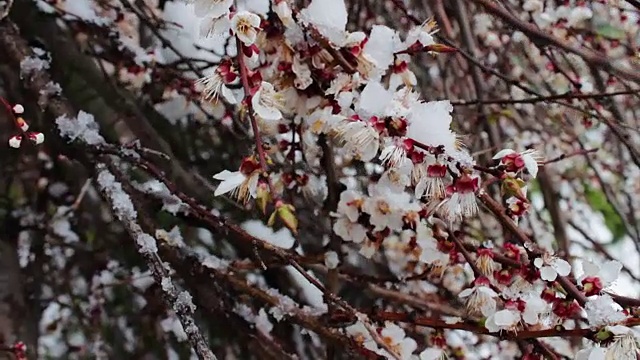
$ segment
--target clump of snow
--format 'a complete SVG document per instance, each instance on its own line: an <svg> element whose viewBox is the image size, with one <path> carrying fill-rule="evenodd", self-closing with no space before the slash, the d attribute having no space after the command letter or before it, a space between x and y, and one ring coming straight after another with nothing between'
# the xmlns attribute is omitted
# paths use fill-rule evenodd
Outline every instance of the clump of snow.
<svg viewBox="0 0 640 360"><path fill-rule="evenodd" d="M271 244L282 248L289 249L295 244L295 240L290 231L286 227L274 232L273 229L267 226L259 220L250 220L245 222L241 226L246 232L253 236L261 239Z"/></svg>
<svg viewBox="0 0 640 360"><path fill-rule="evenodd" d="M40 90L40 94L44 96L52 96L61 94L62 90L61 86L57 83L52 81L50 81Z"/></svg>
<svg viewBox="0 0 640 360"><path fill-rule="evenodd" d="M213 269L218 270L223 270L227 269L229 265L229 261L225 259L217 258L219 257L212 255L210 255L206 257L202 263L203 266Z"/></svg>
<svg viewBox="0 0 640 360"><path fill-rule="evenodd" d="M92 6L93 2L84 0L68 0L63 2L59 5L66 14L65 18L72 20L76 20L79 18L85 21L94 23L98 25L107 25L110 23L109 19L99 16L98 15Z"/></svg>
<svg viewBox="0 0 640 360"><path fill-rule="evenodd" d="M115 180L115 176L106 170L101 170L97 177L97 181L102 191L104 191L110 198L116 215L121 221L126 220L131 220L137 218L137 213L129 196L122 188L121 184Z"/></svg>
<svg viewBox="0 0 640 360"><path fill-rule="evenodd" d="M368 40L364 47L363 51L375 62L376 67L382 71L386 71L393 62L395 56L394 54L400 44L397 32L389 27L381 25L374 25L372 29Z"/></svg>
<svg viewBox="0 0 640 360"><path fill-rule="evenodd" d="M196 309L196 305L193 303L192 299L193 299L189 292L185 291L183 291L178 294L176 301L174 305L174 309L178 309L182 308L187 309L190 313L194 313Z"/></svg>
<svg viewBox="0 0 640 360"><path fill-rule="evenodd" d="M258 311L258 315L255 320L255 325L257 330L261 332L263 334L268 336L269 332L270 333L274 326L270 321L266 312L263 307Z"/></svg>
<svg viewBox="0 0 640 360"><path fill-rule="evenodd" d="M618 323L626 319L626 315L621 310L620 306L615 303L611 296L605 294L588 301L585 306L585 309L589 323L593 327L598 327Z"/></svg>
<svg viewBox="0 0 640 360"><path fill-rule="evenodd" d="M40 71L48 69L50 65L49 61L40 58L36 56L32 56L26 58L21 61L20 66L21 72L21 76L27 76L31 75L34 71Z"/></svg>
<svg viewBox="0 0 640 360"><path fill-rule="evenodd" d="M80 111L75 119L70 118L65 115L58 117L55 121L62 137L67 137L71 141L79 139L90 145L96 145L105 143L104 138L99 133L98 125L95 121L93 115L90 114L83 111Z"/></svg>
<svg viewBox="0 0 640 360"><path fill-rule="evenodd" d="M17 251L19 259L19 263L21 268L25 268L34 256L31 252L31 238L29 232L24 230L19 233L18 238L18 244Z"/></svg>
<svg viewBox="0 0 640 360"><path fill-rule="evenodd" d="M178 226L174 226L170 232L164 231L166 230L160 229L156 230L156 238L165 241L168 245L176 247L183 247L185 244L182 235Z"/></svg>
<svg viewBox="0 0 640 360"><path fill-rule="evenodd" d="M145 254L149 254L154 253L158 251L156 240L151 236L145 233L140 233L136 238L137 245L138 243L140 253Z"/></svg>
<svg viewBox="0 0 640 360"><path fill-rule="evenodd" d="M163 205L162 210L166 211L171 214L175 215L182 209L187 207L178 197L172 194L165 184L156 179L153 179L141 184L139 183L135 183L133 184L136 189L145 193L153 195L163 200Z"/></svg>
<svg viewBox="0 0 640 360"><path fill-rule="evenodd" d="M279 322L280 321L284 318L285 314L279 307L272 307L269 311L269 313L273 316L275 320Z"/></svg>
<svg viewBox="0 0 640 360"><path fill-rule="evenodd" d="M325 37L335 44L340 45L343 43L346 36L346 26L348 18L348 14L344 0L312 0L310 5L306 8L300 11L301 19L308 24L312 25Z"/></svg>
<svg viewBox="0 0 640 360"><path fill-rule="evenodd" d="M175 315L172 315L162 320L160 324L163 330L167 333L172 332L176 338L179 342L183 342L188 339L187 335L182 326L179 320Z"/></svg>
<svg viewBox="0 0 640 360"><path fill-rule="evenodd" d="M339 264L339 259L338 254L334 251L330 251L325 253L324 260L326 266L330 269L336 269Z"/></svg>
<svg viewBox="0 0 640 360"><path fill-rule="evenodd" d="M53 233L54 234L62 239L66 243L75 243L79 241L79 236L72 230L71 225L68 218L59 216L55 216L50 225Z"/></svg>
<svg viewBox="0 0 640 360"><path fill-rule="evenodd" d="M407 130L407 136L424 144L432 146L444 145L445 149L449 152L454 152L457 150L456 141L456 135L450 129L452 118L453 105L447 100L415 104L412 108L408 117L409 123Z"/></svg>

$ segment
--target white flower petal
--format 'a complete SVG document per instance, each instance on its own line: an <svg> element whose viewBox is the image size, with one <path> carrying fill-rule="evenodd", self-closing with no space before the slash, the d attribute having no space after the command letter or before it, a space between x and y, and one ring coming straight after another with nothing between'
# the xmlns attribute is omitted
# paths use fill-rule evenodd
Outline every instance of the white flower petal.
<svg viewBox="0 0 640 360"><path fill-rule="evenodd" d="M463 290L458 294L458 297L463 298L470 296L473 293L474 289L472 288L467 288Z"/></svg>
<svg viewBox="0 0 640 360"><path fill-rule="evenodd" d="M210 16L216 18L220 17L227 13L233 3L233 0L195 0L195 11L196 15L202 17L206 16Z"/></svg>
<svg viewBox="0 0 640 360"><path fill-rule="evenodd" d="M443 350L438 348L427 348L419 354L419 356L420 360L435 360L440 359L443 354Z"/></svg>
<svg viewBox="0 0 640 360"><path fill-rule="evenodd" d="M544 263L542 258L539 257L535 259L534 262L535 267L540 268L543 266L543 262Z"/></svg>
<svg viewBox="0 0 640 360"><path fill-rule="evenodd" d="M223 85L221 88L221 92L223 97L229 104L233 105L237 103L237 99L236 99L234 94L228 87Z"/></svg>
<svg viewBox="0 0 640 360"><path fill-rule="evenodd" d="M519 314L513 311L509 310L502 310L494 313L494 321L496 325L504 327L509 327L515 324L519 321Z"/></svg>
<svg viewBox="0 0 640 360"><path fill-rule="evenodd" d="M525 167L529 173L533 178L536 178L538 171L538 164L536 160L530 155L524 155L523 158L523 162L524 160Z"/></svg>
<svg viewBox="0 0 640 360"><path fill-rule="evenodd" d="M515 151L511 149L503 149L494 155L493 159L500 159L507 155L509 155L515 153Z"/></svg>
<svg viewBox="0 0 640 360"><path fill-rule="evenodd" d="M215 175L213 179L222 180L222 181L218 186L214 193L214 196L218 196L226 193L234 189L244 182L246 177L239 171L235 172L231 172L227 170L225 170Z"/></svg>
<svg viewBox="0 0 640 360"><path fill-rule="evenodd" d="M609 284L615 281L618 277L622 268L622 264L620 262L613 260L603 263L602 267L598 273L599 277L605 282L603 283Z"/></svg>
<svg viewBox="0 0 640 360"><path fill-rule="evenodd" d="M562 276L566 276L570 274L571 270L571 265L566 261L562 259L556 258L551 264L551 265L558 274Z"/></svg>
<svg viewBox="0 0 640 360"><path fill-rule="evenodd" d="M542 280L549 281L555 281L557 277L557 273L555 269L550 266L543 266L540 270L540 275Z"/></svg>
<svg viewBox="0 0 640 360"><path fill-rule="evenodd" d="M597 276L600 270L600 266L590 261L583 261L582 265L584 274L583 275L584 277L591 276Z"/></svg>

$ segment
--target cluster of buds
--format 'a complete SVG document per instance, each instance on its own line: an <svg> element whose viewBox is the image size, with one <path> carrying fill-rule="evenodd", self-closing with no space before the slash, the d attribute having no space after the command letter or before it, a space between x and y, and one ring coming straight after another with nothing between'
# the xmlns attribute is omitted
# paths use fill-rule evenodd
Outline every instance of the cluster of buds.
<svg viewBox="0 0 640 360"><path fill-rule="evenodd" d="M10 113L16 125L21 132L20 134L15 135L10 138L8 142L10 147L15 148L20 148L23 140L25 138L37 145L41 144L44 140L44 134L37 132L29 132L29 126L22 116L24 112L24 108L21 104L17 104L11 107L5 100L0 98L3 103L7 109Z"/></svg>

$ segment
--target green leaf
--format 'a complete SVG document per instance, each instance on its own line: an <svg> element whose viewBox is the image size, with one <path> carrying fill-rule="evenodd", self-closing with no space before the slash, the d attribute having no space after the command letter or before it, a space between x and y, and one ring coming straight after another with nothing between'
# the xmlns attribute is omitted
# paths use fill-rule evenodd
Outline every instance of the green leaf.
<svg viewBox="0 0 640 360"><path fill-rule="evenodd" d="M609 24L604 24L599 26L595 29L596 34L609 39L618 40L624 39L626 35L624 31L624 30L621 29L613 26Z"/></svg>
<svg viewBox="0 0 640 360"><path fill-rule="evenodd" d="M605 194L599 189L593 188L586 184L584 184L586 200L593 209L601 213L604 218L605 224L612 234L614 243L621 239L627 233L622 219L615 210L612 205L608 202Z"/></svg>

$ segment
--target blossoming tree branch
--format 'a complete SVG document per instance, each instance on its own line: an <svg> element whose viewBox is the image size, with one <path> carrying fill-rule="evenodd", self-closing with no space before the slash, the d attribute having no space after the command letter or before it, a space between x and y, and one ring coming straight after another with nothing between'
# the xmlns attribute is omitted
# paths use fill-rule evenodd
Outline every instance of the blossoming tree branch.
<svg viewBox="0 0 640 360"><path fill-rule="evenodd" d="M638 359L640 334L640 187L640 5L637 1L469 0L16 0L0 2L0 131L6 144L1 151L0 205L0 353L16 359L122 358L199 359Z"/></svg>

